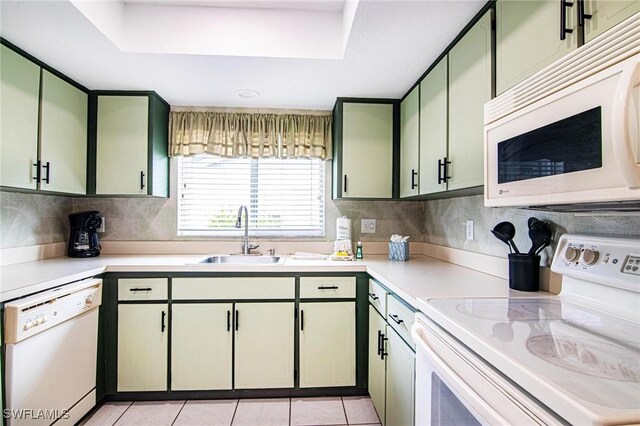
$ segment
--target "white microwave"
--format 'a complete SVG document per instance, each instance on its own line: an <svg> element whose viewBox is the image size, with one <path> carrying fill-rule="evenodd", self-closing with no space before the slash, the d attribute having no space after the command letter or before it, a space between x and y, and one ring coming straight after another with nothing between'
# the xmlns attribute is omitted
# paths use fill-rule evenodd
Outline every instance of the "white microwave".
<svg viewBox="0 0 640 426"><path fill-rule="evenodd" d="M485 206L535 206L567 211L600 210L639 211L640 204L640 15L636 14L598 38L551 65L487 103L485 107Z"/></svg>

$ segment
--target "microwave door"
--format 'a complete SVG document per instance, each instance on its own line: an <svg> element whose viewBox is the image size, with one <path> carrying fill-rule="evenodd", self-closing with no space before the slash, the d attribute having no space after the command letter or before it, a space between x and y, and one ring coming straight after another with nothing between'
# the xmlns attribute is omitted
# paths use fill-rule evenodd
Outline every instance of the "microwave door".
<svg viewBox="0 0 640 426"><path fill-rule="evenodd" d="M615 102L619 102L614 95L619 89L625 69L640 62L637 56L603 71L542 99L485 127L486 154L485 161L486 173L485 204L489 206L512 205L541 205L612 201L639 198L640 192L629 188L621 172L612 134L618 122L613 118ZM634 86L630 92L628 106L625 110L627 129L637 129L638 111L633 105L638 89ZM626 145L638 144L638 131L631 131L625 134ZM637 167L637 149L631 162Z"/></svg>

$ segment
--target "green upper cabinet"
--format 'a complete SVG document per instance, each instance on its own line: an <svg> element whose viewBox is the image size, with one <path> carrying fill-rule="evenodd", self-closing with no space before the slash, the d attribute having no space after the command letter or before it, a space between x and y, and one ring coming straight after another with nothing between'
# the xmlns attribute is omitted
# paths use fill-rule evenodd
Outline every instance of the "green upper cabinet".
<svg viewBox="0 0 640 426"><path fill-rule="evenodd" d="M78 194L86 194L87 170L87 134L88 112L88 94L43 69L42 82L40 159L43 168L40 189L49 191Z"/></svg>
<svg viewBox="0 0 640 426"><path fill-rule="evenodd" d="M40 73L40 67L3 45L0 48L0 119L1 123L0 158L0 184L4 186L29 189L36 189L37 183L35 179L37 158Z"/></svg>
<svg viewBox="0 0 640 426"><path fill-rule="evenodd" d="M1 73L1 117L2 125L0 185L8 187L74 194L86 194L87 176L88 96L85 90L62 79L6 46L2 44L0 61Z"/></svg>
<svg viewBox="0 0 640 426"><path fill-rule="evenodd" d="M448 94L447 90L448 80L448 59L445 55L431 70L420 83L420 147L419 158L420 164L419 169L420 173L419 186L420 195L445 191L447 186L441 174L442 168L438 165L447 155L447 140Z"/></svg>
<svg viewBox="0 0 640 426"><path fill-rule="evenodd" d="M419 163L419 115L420 87L418 84L401 103L400 110L400 127L401 131L400 154L400 198L418 195Z"/></svg>
<svg viewBox="0 0 640 426"><path fill-rule="evenodd" d="M394 117L397 107L396 101L361 100L349 101L338 99L334 112L334 173L333 190L334 198L351 198L384 199L393 197L393 162L394 132Z"/></svg>
<svg viewBox="0 0 640 426"><path fill-rule="evenodd" d="M169 106L154 93L126 93L97 94L96 150L95 193L99 195L144 195L168 197L168 173L169 169L168 148L168 124Z"/></svg>
<svg viewBox="0 0 640 426"><path fill-rule="evenodd" d="M585 42L589 42L612 27L636 13L640 12L640 0L618 0L614 1L610 0L584 0L584 13L591 16L584 21L584 36Z"/></svg>
<svg viewBox="0 0 640 426"><path fill-rule="evenodd" d="M492 20L491 11L488 11L463 37L449 52L449 136L447 161L451 163L445 166L448 191L483 185L484 177L483 168L484 136L484 104L491 99L492 89Z"/></svg>
<svg viewBox="0 0 640 426"><path fill-rule="evenodd" d="M567 32L563 41L560 36L561 0L497 0L496 5L496 91L498 95L528 77L575 49L578 44L576 15L577 1L573 7L565 7L566 16L565 20L566 28L572 32Z"/></svg>

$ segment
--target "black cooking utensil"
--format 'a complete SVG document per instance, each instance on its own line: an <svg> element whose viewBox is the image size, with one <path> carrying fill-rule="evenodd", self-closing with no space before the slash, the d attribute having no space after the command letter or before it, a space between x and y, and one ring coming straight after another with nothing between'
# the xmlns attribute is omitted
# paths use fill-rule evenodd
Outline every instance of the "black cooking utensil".
<svg viewBox="0 0 640 426"><path fill-rule="evenodd" d="M532 217L528 220L529 230L529 236L532 242L532 245L528 252L529 255L536 255L549 245L550 245L551 239L552 231L549 225L545 222Z"/></svg>
<svg viewBox="0 0 640 426"><path fill-rule="evenodd" d="M508 245L511 253L520 253L513 240L515 236L515 226L510 222L506 221L498 224L491 231L493 235L501 241Z"/></svg>

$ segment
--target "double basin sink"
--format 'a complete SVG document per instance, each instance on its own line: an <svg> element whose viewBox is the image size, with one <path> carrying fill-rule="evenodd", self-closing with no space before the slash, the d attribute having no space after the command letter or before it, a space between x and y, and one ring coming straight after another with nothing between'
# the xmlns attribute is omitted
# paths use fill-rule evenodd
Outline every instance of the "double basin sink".
<svg viewBox="0 0 640 426"><path fill-rule="evenodd" d="M284 260L284 256L274 255L254 255L232 254L230 255L218 255L206 257L198 261L198 263L205 264L218 264L241 265L260 265L279 264L283 264Z"/></svg>

